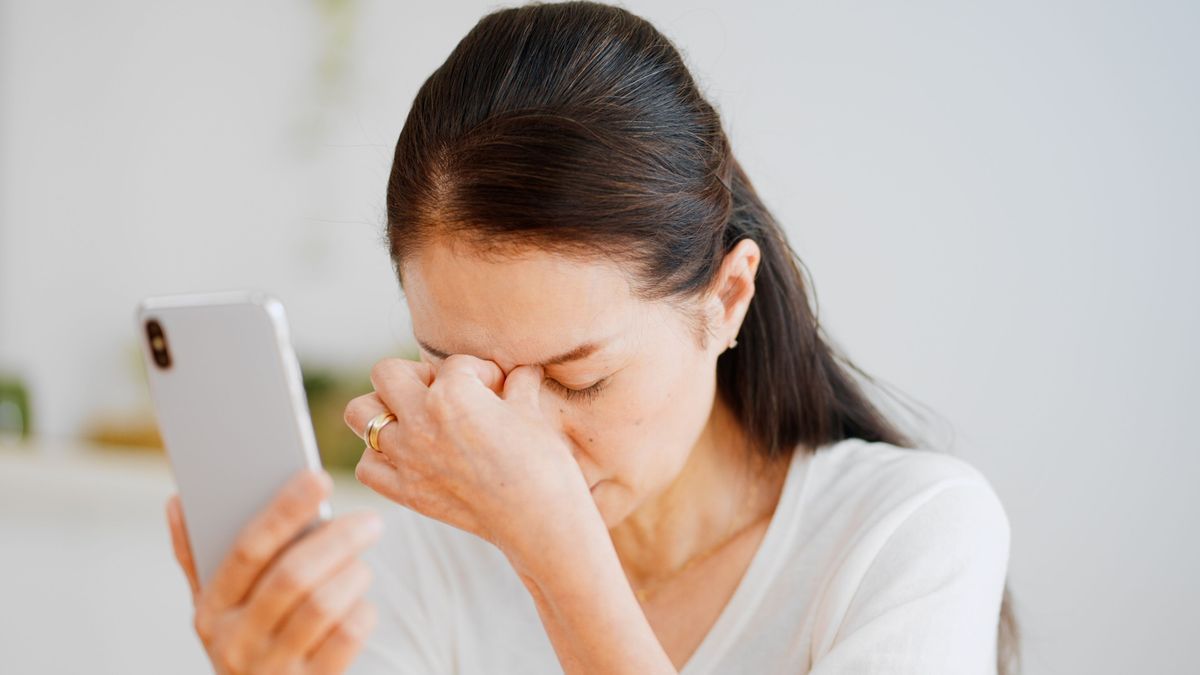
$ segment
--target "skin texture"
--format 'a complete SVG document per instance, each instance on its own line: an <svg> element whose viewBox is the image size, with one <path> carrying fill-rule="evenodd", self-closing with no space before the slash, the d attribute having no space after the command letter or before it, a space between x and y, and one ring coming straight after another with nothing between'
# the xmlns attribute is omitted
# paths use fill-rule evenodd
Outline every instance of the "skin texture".
<svg viewBox="0 0 1200 675"><path fill-rule="evenodd" d="M713 335L706 348L700 348L684 315L665 303L647 303L634 299L622 271L607 265L570 261L535 251L519 261L483 261L462 247L432 246L404 267L407 299L417 340L449 354L468 354L492 361L506 374L519 364L533 363L591 341L609 345L583 360L547 367L539 405L546 421L563 436L632 575L646 578L676 568L729 523L731 504L744 499L737 485L728 485L722 472L745 474L746 439L715 396L717 359L739 327L753 293L753 275L758 263L758 247L748 239L732 252L725 263L723 291L695 303L710 318ZM565 394L561 388L582 389L603 379L602 388L589 400ZM445 360L422 349L422 360L437 367Z"/></svg>
<svg viewBox="0 0 1200 675"><path fill-rule="evenodd" d="M206 587L200 588L178 495L169 498L166 509L174 553L187 578L195 606L194 627L217 673L328 674L344 672L373 628L376 609L362 598L371 580L371 570L357 556L381 534L381 521L375 512L357 512L326 521L302 538L295 539L317 514L320 502L329 495L332 483L326 472L302 471L280 490L275 499L243 529L230 553Z"/></svg>
<svg viewBox="0 0 1200 675"><path fill-rule="evenodd" d="M726 256L712 291L692 301L689 309L706 318L712 339L701 345L684 311L666 303L635 299L622 271L609 263L571 260L534 249L502 259L481 258L465 245L433 242L401 267L416 339L423 345L421 362L385 358L371 372L375 391L349 402L345 422L361 436L369 419L387 410L398 416L379 433L380 451L367 450L357 468L358 479L389 499L487 539L503 551L534 597L548 634L566 672L674 672L687 654L667 654L630 588L671 573L699 553L707 553L730 532L763 520L777 500L783 467L756 466L745 435L715 392L716 359L736 334L752 297L760 249L747 239ZM586 342L600 347L584 358L564 363L545 362ZM569 394L599 384L594 396Z"/></svg>

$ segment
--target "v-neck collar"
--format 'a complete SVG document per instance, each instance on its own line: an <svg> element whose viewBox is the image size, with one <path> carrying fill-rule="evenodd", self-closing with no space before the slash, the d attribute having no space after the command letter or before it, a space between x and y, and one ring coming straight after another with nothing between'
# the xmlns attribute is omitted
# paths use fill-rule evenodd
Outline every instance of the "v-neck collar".
<svg viewBox="0 0 1200 675"><path fill-rule="evenodd" d="M800 509L812 454L797 448L791 458L778 503L762 540L733 594L702 641L680 670L680 675L699 675L712 672L718 662L729 650L740 634L745 624L786 561L781 552L793 539L801 517Z"/></svg>

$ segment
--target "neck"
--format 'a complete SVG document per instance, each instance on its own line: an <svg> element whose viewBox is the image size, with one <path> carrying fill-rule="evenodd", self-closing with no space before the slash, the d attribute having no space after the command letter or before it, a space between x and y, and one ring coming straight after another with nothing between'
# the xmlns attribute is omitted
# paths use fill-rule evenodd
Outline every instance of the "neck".
<svg viewBox="0 0 1200 675"><path fill-rule="evenodd" d="M615 548L629 578L635 585L670 573L684 565L692 558L712 550L731 534L772 513L778 501L787 467L786 460L770 464L753 450L749 439L720 396L715 396L713 408L708 421L678 476L666 489L648 500L610 531Z"/></svg>

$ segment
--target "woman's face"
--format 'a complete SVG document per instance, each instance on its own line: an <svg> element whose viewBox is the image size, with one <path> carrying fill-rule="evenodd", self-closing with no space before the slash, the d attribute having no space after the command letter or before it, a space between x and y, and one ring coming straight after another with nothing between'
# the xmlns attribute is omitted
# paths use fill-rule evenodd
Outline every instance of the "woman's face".
<svg viewBox="0 0 1200 675"><path fill-rule="evenodd" d="M434 242L404 262L402 273L415 336L421 344L422 359L438 366L448 354L463 353L494 362L506 373L518 365L543 363L545 377L541 401L542 410L569 444L607 526L614 527L648 498L665 489L679 473L714 406L716 359L740 324L741 312L729 312L721 300L699 301L698 308L711 310L714 337L702 349L687 318L669 304L637 300L622 274L607 262L583 263L535 250L519 258L492 262L471 254L470 249Z"/></svg>

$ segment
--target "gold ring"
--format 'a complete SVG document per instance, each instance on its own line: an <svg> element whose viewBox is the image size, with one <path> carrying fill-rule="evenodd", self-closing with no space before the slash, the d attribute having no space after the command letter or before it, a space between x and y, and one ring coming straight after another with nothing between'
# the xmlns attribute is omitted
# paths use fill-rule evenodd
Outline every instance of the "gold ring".
<svg viewBox="0 0 1200 675"><path fill-rule="evenodd" d="M397 419L395 415L390 412L385 411L371 419L368 423L366 429L367 443L373 450L380 451L378 444L378 438L380 430L388 423Z"/></svg>

